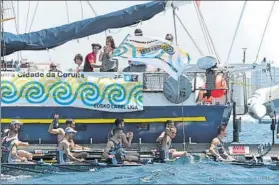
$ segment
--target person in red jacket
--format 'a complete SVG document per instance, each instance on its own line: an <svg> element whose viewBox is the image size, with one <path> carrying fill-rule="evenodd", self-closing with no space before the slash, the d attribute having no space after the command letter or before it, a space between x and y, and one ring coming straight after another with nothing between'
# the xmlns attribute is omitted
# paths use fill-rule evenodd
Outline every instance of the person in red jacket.
<svg viewBox="0 0 279 185"><path fill-rule="evenodd" d="M96 65L96 60L99 50L102 48L100 44L96 43L98 44L93 43L92 46L92 52L88 54L87 55L85 59L84 67L83 72L94 72L94 68L99 68L102 66L100 65Z"/></svg>

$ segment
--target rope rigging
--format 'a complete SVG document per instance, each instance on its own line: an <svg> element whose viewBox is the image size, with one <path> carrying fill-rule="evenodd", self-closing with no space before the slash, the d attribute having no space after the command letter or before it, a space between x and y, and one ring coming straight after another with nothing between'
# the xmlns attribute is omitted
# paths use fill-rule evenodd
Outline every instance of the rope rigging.
<svg viewBox="0 0 279 185"><path fill-rule="evenodd" d="M181 20L175 12L175 15L178 20L182 26L189 37L190 39L193 43L200 54L200 55L204 55L203 51L202 51L193 38L188 31L184 25Z"/></svg>
<svg viewBox="0 0 279 185"><path fill-rule="evenodd" d="M175 9L178 9L174 7L173 3L171 4L173 11L172 9L173 13L173 19L174 27L175 39L176 45L178 45L177 36L177 32L176 21L175 16L176 14Z"/></svg>
<svg viewBox="0 0 279 185"><path fill-rule="evenodd" d="M16 17L15 15L17 15L18 18L19 16L19 1L17 1L17 14L16 14L14 5L12 1L11 0L13 15ZM16 20L18 19L14 19L15 27L16 29L16 33L19 34L19 21ZM19 58L21 58L22 61L22 52L20 51L18 52L17 53L17 58L19 62Z"/></svg>
<svg viewBox="0 0 279 185"><path fill-rule="evenodd" d="M243 6L239 20L235 31L231 45L228 53L227 59L225 64L227 64L229 60L230 55L233 47L236 36L240 25L241 20L243 16L244 11L247 3L247 1L245 1Z"/></svg>
<svg viewBox="0 0 279 185"><path fill-rule="evenodd" d="M209 41L209 43L211 46L218 61L219 64L221 60L215 46L212 38L210 34L207 26L203 16L201 12L200 8L197 8L197 11L199 15L199 17L198 17L203 25L205 30L206 35L207 34Z"/></svg>
<svg viewBox="0 0 279 185"><path fill-rule="evenodd" d="M205 29L204 25L201 20L200 16L198 12L198 8L196 3L193 3L195 8L196 13L200 24L201 28L205 41L209 54L211 54L212 56L213 52L213 51L211 47L210 46L209 39Z"/></svg>
<svg viewBox="0 0 279 185"><path fill-rule="evenodd" d="M3 6L1 11L3 12L1 15L1 22L5 22L6 21L15 19L15 17L11 11L8 10L12 9L11 1L4 1L2 5Z"/></svg>
<svg viewBox="0 0 279 185"><path fill-rule="evenodd" d="M82 1L80 0L80 4L81 12L81 20L85 19L84 18L83 12L83 8ZM79 43L79 39L77 39L77 43Z"/></svg>
<svg viewBox="0 0 279 185"><path fill-rule="evenodd" d="M91 9L95 17L98 16L97 12L95 11L93 7L89 1L86 1L89 6ZM105 30L105 32L106 37L107 35ZM89 36L87 38L89 41Z"/></svg>
<svg viewBox="0 0 279 185"><path fill-rule="evenodd" d="M26 20L25 33L26 33L29 19L30 3L30 0L29 0L28 5L27 15Z"/></svg>
<svg viewBox="0 0 279 185"><path fill-rule="evenodd" d="M270 18L273 12L274 6L276 1L273 1L273 2L269 15L268 19L266 23L265 27L261 40L258 50L255 61L255 64L257 62L259 53L261 49L262 44L264 39L265 34L270 20Z"/></svg>
<svg viewBox="0 0 279 185"><path fill-rule="evenodd" d="M68 5L67 1L65 1L66 7L67 18L68 24L70 23L69 14Z"/></svg>
<svg viewBox="0 0 279 185"><path fill-rule="evenodd" d="M31 29L35 18L38 7L39 3L39 1L37 1L35 9L31 23L29 28L29 32L31 32Z"/></svg>

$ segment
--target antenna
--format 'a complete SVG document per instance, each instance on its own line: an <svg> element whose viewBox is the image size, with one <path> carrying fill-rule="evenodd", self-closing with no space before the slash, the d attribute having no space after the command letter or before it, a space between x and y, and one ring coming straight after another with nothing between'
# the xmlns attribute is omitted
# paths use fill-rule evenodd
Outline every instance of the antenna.
<svg viewBox="0 0 279 185"><path fill-rule="evenodd" d="M243 64L245 64L246 60L246 52L247 48L242 48L243 52Z"/></svg>

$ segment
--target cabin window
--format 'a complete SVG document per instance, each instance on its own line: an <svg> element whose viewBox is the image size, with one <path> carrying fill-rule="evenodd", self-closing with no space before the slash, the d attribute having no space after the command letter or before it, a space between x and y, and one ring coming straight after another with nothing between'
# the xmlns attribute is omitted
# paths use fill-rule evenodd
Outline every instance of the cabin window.
<svg viewBox="0 0 279 185"><path fill-rule="evenodd" d="M87 131L87 125L76 125L76 130L79 131Z"/></svg>
<svg viewBox="0 0 279 185"><path fill-rule="evenodd" d="M149 130L149 124L147 123L141 123L143 124L138 124L137 128L140 130Z"/></svg>

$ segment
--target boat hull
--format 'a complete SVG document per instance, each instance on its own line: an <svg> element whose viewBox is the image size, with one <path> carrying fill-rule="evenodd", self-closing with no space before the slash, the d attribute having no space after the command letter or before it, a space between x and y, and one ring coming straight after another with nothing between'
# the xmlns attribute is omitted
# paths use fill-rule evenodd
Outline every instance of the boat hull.
<svg viewBox="0 0 279 185"><path fill-rule="evenodd" d="M97 143L107 143L108 132L113 128L113 120L117 118L124 118L126 123L125 130L134 132L133 144L139 142L140 137L142 143L155 143L156 139L165 128L165 121L169 119L176 121L177 135L173 142L178 143L188 142L190 137L192 142L201 143L209 143L217 134L216 128L222 123L228 124L232 106L228 105L185 105L183 106L146 106L143 111L119 113L109 112L103 112L78 108L68 107L2 107L2 129L8 127L9 119L22 119L24 125L20 131L19 138L24 141L34 144L41 142L43 144L56 144L56 136L48 133L48 128L54 114L59 113L61 119L67 119L69 118L76 119L76 128L78 132L75 136L76 143L84 144ZM64 128L65 124L60 124L60 127ZM182 113L182 107L183 109L183 116Z"/></svg>

